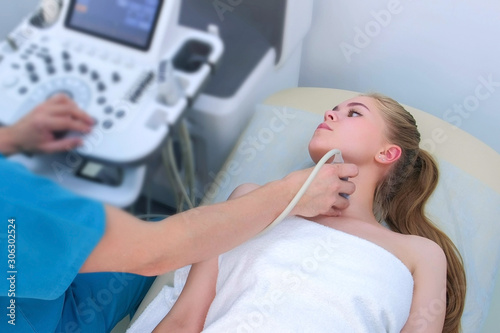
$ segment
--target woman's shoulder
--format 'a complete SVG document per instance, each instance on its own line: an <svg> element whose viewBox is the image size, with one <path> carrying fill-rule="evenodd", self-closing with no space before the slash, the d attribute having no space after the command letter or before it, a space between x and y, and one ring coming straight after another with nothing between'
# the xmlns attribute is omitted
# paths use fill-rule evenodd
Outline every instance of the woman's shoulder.
<svg viewBox="0 0 500 333"><path fill-rule="evenodd" d="M427 255L431 254L435 255L444 254L442 249L436 242L425 237L414 235L400 235L404 237L406 242L407 242L408 246L412 248L416 254L423 255Z"/></svg>
<svg viewBox="0 0 500 333"><path fill-rule="evenodd" d="M404 256L407 258L409 266L411 266L413 272L427 267L446 266L446 257L442 248L435 242L425 237L414 235L405 235L399 234L398 238L400 238L400 243L403 248Z"/></svg>

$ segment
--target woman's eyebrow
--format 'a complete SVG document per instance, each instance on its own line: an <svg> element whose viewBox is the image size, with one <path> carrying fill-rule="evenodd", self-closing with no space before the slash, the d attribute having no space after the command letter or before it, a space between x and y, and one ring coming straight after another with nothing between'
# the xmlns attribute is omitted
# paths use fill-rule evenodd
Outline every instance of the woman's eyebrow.
<svg viewBox="0 0 500 333"><path fill-rule="evenodd" d="M369 111L370 111L368 107L365 105L361 103L357 102L352 102L348 104L347 103L347 107L357 106L361 106L365 108ZM333 111L337 111L338 109L338 105L336 106L331 110Z"/></svg>
<svg viewBox="0 0 500 333"><path fill-rule="evenodd" d="M369 111L370 111L368 107L365 105L361 103L357 102L352 102L347 105L347 106L351 107L352 106L361 106L365 108Z"/></svg>

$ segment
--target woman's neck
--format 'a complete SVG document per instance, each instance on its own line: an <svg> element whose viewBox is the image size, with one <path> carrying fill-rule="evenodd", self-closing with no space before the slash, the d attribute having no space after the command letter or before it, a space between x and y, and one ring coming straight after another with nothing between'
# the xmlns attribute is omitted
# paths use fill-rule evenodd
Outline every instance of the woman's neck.
<svg viewBox="0 0 500 333"><path fill-rule="evenodd" d="M380 170L378 170L372 167L360 167L358 176L357 176L348 180L356 184L356 190L349 198L349 206L341 212L341 217L344 218L353 219L379 225L373 213L373 205L374 195Z"/></svg>

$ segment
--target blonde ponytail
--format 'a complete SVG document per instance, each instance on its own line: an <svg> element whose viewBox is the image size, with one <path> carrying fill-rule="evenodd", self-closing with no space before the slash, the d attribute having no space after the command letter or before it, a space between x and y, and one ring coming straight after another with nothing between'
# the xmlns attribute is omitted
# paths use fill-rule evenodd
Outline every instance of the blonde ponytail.
<svg viewBox="0 0 500 333"><path fill-rule="evenodd" d="M437 243L443 250L447 259L447 295L445 322L443 332L451 333L460 332L460 322L465 303L466 285L466 277L462 259L458 250L449 237L433 224L427 217L425 213L425 205L438 183L439 174L436 162L429 153L419 148L420 136L414 118L397 102L387 97L377 94L368 95L378 101L388 128L387 136L390 142L402 147L402 155L387 177L379 185L375 192L374 205L374 212L379 221L385 221L392 230L404 234L418 235L429 239Z"/></svg>

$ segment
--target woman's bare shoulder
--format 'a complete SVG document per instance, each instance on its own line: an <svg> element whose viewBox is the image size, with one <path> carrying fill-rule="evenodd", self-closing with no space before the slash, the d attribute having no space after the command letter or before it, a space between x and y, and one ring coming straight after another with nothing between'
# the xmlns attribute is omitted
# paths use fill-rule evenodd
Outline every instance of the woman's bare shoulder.
<svg viewBox="0 0 500 333"><path fill-rule="evenodd" d="M400 237L402 246L404 247L404 252L414 270L420 269L425 267L446 266L446 257L442 248L434 241L424 237L413 235L401 235Z"/></svg>
<svg viewBox="0 0 500 333"><path fill-rule="evenodd" d="M416 253L420 253L421 255L436 254L443 253L442 249L436 242L425 237L414 235L401 235L405 237L408 244Z"/></svg>

